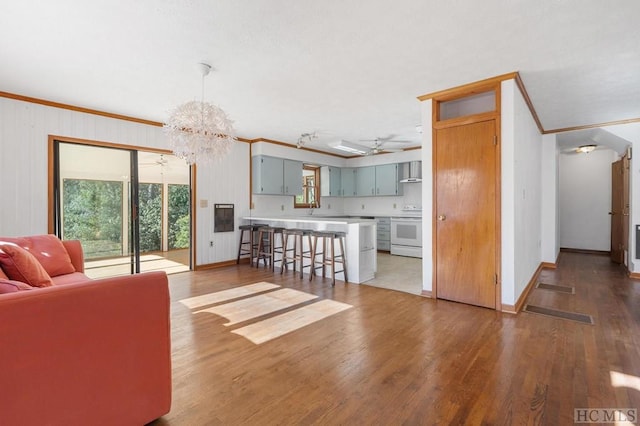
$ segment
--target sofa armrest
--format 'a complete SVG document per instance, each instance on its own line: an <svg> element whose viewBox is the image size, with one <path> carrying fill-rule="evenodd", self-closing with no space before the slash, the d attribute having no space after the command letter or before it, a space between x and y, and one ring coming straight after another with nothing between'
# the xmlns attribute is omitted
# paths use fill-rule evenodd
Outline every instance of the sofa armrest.
<svg viewBox="0 0 640 426"><path fill-rule="evenodd" d="M110 278L2 295L0 301L0 386L3 392L0 424L42 425L84 425L145 424L167 413L171 403L171 368L168 279L164 272L151 272L137 275Z"/></svg>
<svg viewBox="0 0 640 426"><path fill-rule="evenodd" d="M84 258L83 249L79 240L62 240L62 242L71 259L71 262L77 272L84 273Z"/></svg>

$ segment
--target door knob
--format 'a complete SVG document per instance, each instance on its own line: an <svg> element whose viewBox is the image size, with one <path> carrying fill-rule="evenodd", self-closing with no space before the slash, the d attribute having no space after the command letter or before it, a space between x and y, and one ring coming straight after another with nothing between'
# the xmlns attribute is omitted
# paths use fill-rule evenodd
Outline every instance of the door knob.
<svg viewBox="0 0 640 426"><path fill-rule="evenodd" d="M438 215L437 219L440 221L445 221L446 219L446 215L442 214L440 215Z"/></svg>

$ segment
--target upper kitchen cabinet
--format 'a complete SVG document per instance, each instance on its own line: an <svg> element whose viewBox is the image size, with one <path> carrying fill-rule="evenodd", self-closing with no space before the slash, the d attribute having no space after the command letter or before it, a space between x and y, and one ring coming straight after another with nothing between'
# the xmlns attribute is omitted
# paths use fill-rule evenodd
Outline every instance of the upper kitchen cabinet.
<svg viewBox="0 0 640 426"><path fill-rule="evenodd" d="M357 195L356 190L356 168L341 168L341 190L340 192L343 197L352 197Z"/></svg>
<svg viewBox="0 0 640 426"><path fill-rule="evenodd" d="M402 187L399 183L399 171L398 164L387 164L375 166L375 180L376 184L375 195L383 196L402 195Z"/></svg>
<svg viewBox="0 0 640 426"><path fill-rule="evenodd" d="M283 170L284 184L283 195L298 195L303 193L303 182L302 178L303 174L303 163L298 161L283 159Z"/></svg>
<svg viewBox="0 0 640 426"><path fill-rule="evenodd" d="M398 165L394 163L374 166L362 167L357 169L356 178L356 192L358 196L393 196L402 194L402 188L399 184Z"/></svg>
<svg viewBox="0 0 640 426"><path fill-rule="evenodd" d="M341 168L337 167L329 166L322 166L320 170L320 180L321 196L342 196L341 188L342 190L341 181Z"/></svg>
<svg viewBox="0 0 640 426"><path fill-rule="evenodd" d="M375 195L376 189L376 174L375 170L376 166L358 167L356 174L356 192L357 196L371 196Z"/></svg>
<svg viewBox="0 0 640 426"><path fill-rule="evenodd" d="M260 155L252 157L252 192L256 194L271 195L297 195L302 193L302 170L303 166L302 162Z"/></svg>

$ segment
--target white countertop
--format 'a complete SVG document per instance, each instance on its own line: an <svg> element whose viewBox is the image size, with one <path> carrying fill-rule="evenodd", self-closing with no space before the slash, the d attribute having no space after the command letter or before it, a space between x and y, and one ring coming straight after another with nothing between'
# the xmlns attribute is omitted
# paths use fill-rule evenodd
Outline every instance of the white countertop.
<svg viewBox="0 0 640 426"><path fill-rule="evenodd" d="M336 224L345 225L361 223L375 223L376 219L362 219L358 217L343 217L315 215L295 216L258 215L257 216L243 217L244 220L259 221L278 221L288 223L296 222L299 223L313 223Z"/></svg>

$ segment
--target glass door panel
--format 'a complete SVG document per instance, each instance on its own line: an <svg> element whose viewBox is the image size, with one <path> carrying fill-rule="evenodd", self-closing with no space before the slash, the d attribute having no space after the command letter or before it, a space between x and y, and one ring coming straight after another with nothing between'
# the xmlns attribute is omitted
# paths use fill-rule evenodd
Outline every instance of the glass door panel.
<svg viewBox="0 0 640 426"><path fill-rule="evenodd" d="M139 183L139 209L140 231L140 249L141 253L162 251L162 208L163 210L162 184L154 183Z"/></svg>
<svg viewBox="0 0 640 426"><path fill-rule="evenodd" d="M175 184L168 184L168 246L169 250L189 248L190 242L190 190L189 185Z"/></svg>
<svg viewBox="0 0 640 426"><path fill-rule="evenodd" d="M93 278L108 276L130 274L137 271L136 260L135 227L132 220L133 202L136 189L131 185L133 151L70 143L58 142L56 148L58 162L57 175L57 234L64 239L79 239L84 249L86 274Z"/></svg>

